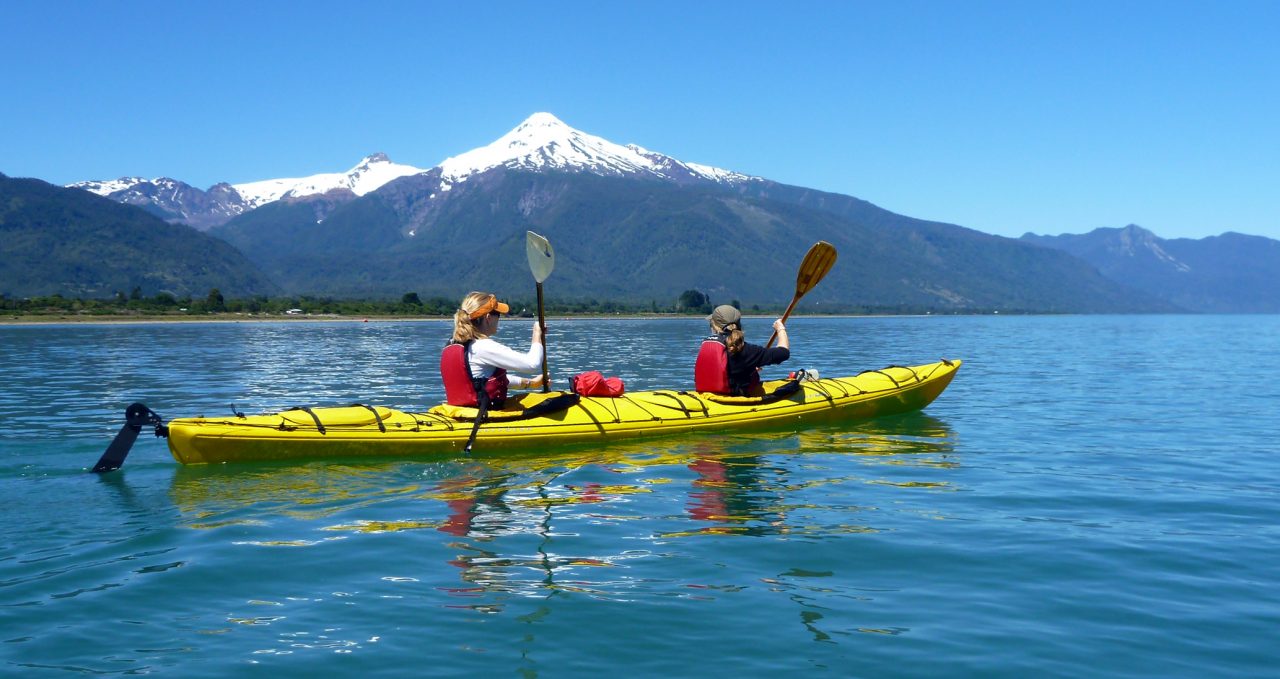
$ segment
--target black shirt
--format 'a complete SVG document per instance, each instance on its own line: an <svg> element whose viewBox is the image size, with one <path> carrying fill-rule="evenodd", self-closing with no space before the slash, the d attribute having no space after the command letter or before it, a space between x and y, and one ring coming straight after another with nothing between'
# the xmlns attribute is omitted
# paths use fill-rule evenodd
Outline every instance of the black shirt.
<svg viewBox="0 0 1280 679"><path fill-rule="evenodd" d="M735 394L745 393L746 389L759 380L757 368L769 365L779 364L789 359L789 349L782 347L774 347L766 348L755 344L745 343L739 353L728 353L728 376L730 387Z"/></svg>

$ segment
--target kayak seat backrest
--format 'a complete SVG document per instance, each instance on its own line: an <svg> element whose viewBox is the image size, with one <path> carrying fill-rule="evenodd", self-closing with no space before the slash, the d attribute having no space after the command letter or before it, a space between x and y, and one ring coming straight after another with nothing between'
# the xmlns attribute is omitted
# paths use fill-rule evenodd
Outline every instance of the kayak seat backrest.
<svg viewBox="0 0 1280 679"><path fill-rule="evenodd" d="M735 396L719 394L701 394L706 400L716 403L730 405L757 405L771 403L788 397L798 392L801 388L800 379L794 379L783 382L775 388L759 396Z"/></svg>

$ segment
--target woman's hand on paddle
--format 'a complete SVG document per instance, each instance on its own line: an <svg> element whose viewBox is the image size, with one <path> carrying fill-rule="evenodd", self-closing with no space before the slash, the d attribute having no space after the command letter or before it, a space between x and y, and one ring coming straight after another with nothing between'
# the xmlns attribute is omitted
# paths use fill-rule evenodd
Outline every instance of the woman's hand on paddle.
<svg viewBox="0 0 1280 679"><path fill-rule="evenodd" d="M540 324L535 321L533 325L532 336L532 344L543 344L543 330Z"/></svg>
<svg viewBox="0 0 1280 679"><path fill-rule="evenodd" d="M531 389L540 389L543 385L543 377L540 375L530 379L528 383L526 384L526 388Z"/></svg>
<svg viewBox="0 0 1280 679"><path fill-rule="evenodd" d="M773 322L773 327L775 331L779 347L789 349L789 341L788 334L782 319L778 319Z"/></svg>

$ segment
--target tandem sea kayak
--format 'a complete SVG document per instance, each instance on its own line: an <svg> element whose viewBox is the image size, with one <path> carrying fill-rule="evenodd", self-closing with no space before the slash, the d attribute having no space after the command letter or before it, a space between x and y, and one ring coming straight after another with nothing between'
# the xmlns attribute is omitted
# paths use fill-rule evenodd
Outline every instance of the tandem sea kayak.
<svg viewBox="0 0 1280 679"><path fill-rule="evenodd" d="M293 409L276 413L245 416L180 418L163 425L155 414L139 404L131 408L129 424L156 424L157 435L168 435L168 447L177 462L188 464L365 457L425 456L462 453L474 431L474 452L536 451L555 446L578 444L608 445L611 441L754 428L804 427L808 424L857 420L918 410L932 402L949 384L962 361L946 360L917 366L893 366L848 377L766 382L764 387L775 395L761 399L737 398L687 391L663 390L635 392L614 398L582 397L568 392L526 393L509 399L503 410L494 411L477 427L475 410L444 405L422 412L408 412L380 406L360 405ZM135 407L150 414L145 422Z"/></svg>

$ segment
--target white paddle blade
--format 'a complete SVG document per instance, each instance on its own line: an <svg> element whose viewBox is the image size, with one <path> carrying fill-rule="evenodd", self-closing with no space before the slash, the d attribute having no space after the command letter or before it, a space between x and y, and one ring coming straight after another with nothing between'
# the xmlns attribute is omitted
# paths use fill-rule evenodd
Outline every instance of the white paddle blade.
<svg viewBox="0 0 1280 679"><path fill-rule="evenodd" d="M543 283L551 273L554 267L554 251L546 238L531 231L527 231L527 256L532 275L537 283Z"/></svg>

